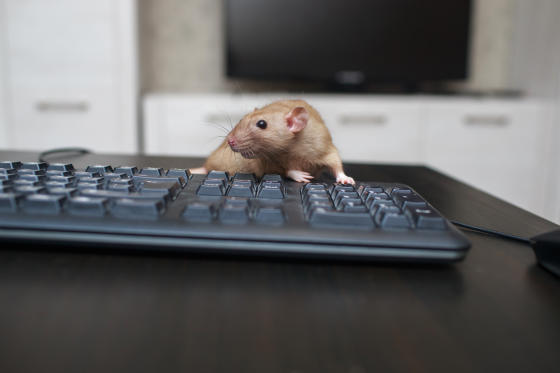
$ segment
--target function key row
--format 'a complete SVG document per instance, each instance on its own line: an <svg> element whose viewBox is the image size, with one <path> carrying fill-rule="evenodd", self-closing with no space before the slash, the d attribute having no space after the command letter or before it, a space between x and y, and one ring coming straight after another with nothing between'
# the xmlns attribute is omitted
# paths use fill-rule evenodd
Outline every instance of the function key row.
<svg viewBox="0 0 560 373"><path fill-rule="evenodd" d="M200 196L220 196L241 197L250 198L255 197L265 199L281 199L285 198L285 188L281 176L276 174L268 174L263 176L259 183L254 174L240 173L236 173L231 180L227 172L219 171L210 171L207 175L198 188L196 193Z"/></svg>

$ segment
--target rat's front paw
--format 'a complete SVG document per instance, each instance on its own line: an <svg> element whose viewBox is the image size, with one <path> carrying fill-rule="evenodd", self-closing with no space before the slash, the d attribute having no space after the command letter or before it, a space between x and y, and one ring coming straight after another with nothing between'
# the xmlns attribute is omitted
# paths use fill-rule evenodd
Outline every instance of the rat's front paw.
<svg viewBox="0 0 560 373"><path fill-rule="evenodd" d="M337 183L346 184L350 184L355 185L355 183L354 179L348 176L343 173L341 173L337 175L336 181Z"/></svg>
<svg viewBox="0 0 560 373"><path fill-rule="evenodd" d="M286 176L298 182L309 183L313 177L312 175L307 172L296 170L291 170L287 171Z"/></svg>

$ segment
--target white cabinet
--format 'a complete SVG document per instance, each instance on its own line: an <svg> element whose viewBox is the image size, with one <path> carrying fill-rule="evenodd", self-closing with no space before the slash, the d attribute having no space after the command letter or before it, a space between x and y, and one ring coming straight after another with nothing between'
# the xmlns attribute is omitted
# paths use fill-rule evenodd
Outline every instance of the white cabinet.
<svg viewBox="0 0 560 373"><path fill-rule="evenodd" d="M425 96L314 95L297 96L305 99L322 114L344 161L426 164L517 205L550 219L556 219L556 210L547 205L547 201L555 200L550 185L550 173L559 173L557 163L545 145L551 136L552 121L543 118L545 104L539 101L524 99L489 99ZM275 100L289 97L282 95L231 95L219 94L165 95L153 94L144 98L145 151L150 154L165 154L206 156L219 144L226 133L246 112Z"/></svg>
<svg viewBox="0 0 560 373"><path fill-rule="evenodd" d="M6 69L9 73L6 79L7 92L5 101L9 114L7 120L8 137L6 146L13 149L41 150L58 147L81 146L97 151L118 152L131 152L137 150L136 97L135 2L131 0L89 0L85 1L61 0L54 2L38 0L1 0L5 13L5 28L7 33L3 41Z"/></svg>
<svg viewBox="0 0 560 373"><path fill-rule="evenodd" d="M426 163L490 193L498 196L510 202L542 214L545 206L545 166L547 162L543 148L548 130L548 124L540 119L542 112L540 105L535 102L514 100L460 101L434 102L427 105L427 116L424 146Z"/></svg>

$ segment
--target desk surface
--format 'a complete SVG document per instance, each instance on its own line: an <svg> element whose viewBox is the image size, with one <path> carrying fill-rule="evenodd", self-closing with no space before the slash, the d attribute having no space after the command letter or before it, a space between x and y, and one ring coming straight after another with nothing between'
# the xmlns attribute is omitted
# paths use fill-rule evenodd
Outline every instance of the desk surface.
<svg viewBox="0 0 560 373"><path fill-rule="evenodd" d="M213 256L100 253L92 252L80 253L19 247L0 249L0 372L39 371L128 371L319 372L424 371L468 372L485 371L554 371L560 366L560 280L538 267L531 248L519 243L474 233L466 233L473 245L464 262L445 266L423 265L369 264L253 259ZM423 166L352 165L345 168L356 179L407 182L449 218L527 237L558 227L554 224ZM51 157L49 161L69 161L78 166L101 163L193 167L201 162L195 159L160 157L90 155L63 159ZM34 154L2 151L1 159L37 160Z"/></svg>

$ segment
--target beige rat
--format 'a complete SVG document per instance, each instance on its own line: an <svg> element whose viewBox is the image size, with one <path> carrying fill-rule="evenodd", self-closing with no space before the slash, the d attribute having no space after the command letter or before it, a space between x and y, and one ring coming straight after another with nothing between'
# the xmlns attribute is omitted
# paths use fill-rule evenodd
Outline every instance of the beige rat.
<svg viewBox="0 0 560 373"><path fill-rule="evenodd" d="M273 173L280 174L299 182L308 183L318 171L326 167L335 176L338 183L349 184L355 184L354 180L344 173L341 160L337 150L333 143L329 132L318 112L304 100L283 100L274 102L261 108L257 108L252 112L244 116L228 135L222 144L208 157L203 167L191 170L194 173L206 173L210 170L223 170L233 174L237 172L252 173L259 177L266 173Z"/></svg>

